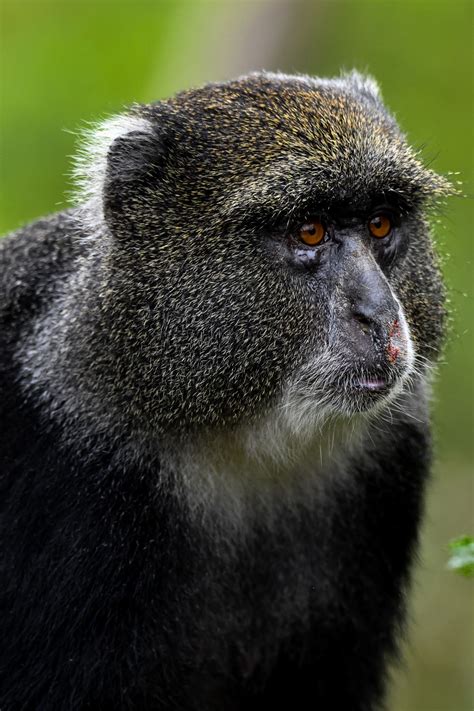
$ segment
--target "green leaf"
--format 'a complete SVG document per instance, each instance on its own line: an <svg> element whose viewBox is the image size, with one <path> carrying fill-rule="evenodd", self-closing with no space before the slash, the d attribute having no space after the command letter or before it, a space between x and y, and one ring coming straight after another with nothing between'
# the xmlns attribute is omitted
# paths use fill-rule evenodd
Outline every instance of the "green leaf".
<svg viewBox="0 0 474 711"><path fill-rule="evenodd" d="M449 547L451 551L451 556L446 567L466 577L474 577L474 538L467 535L465 535L452 540L449 544Z"/></svg>

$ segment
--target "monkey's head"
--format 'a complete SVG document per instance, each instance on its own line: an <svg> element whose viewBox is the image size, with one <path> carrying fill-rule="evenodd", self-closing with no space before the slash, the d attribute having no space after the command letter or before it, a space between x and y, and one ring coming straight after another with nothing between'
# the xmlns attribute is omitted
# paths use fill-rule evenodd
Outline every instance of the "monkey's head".
<svg viewBox="0 0 474 711"><path fill-rule="evenodd" d="M427 204L450 191L448 183L423 165L383 105L374 81L353 73L333 81L262 73L182 93L167 101L136 107L129 115L108 121L99 132L96 160L86 176L91 192L84 211L95 230L102 261L107 265L99 293L100 309L94 317L103 347L101 393L105 382L120 408L161 429L222 426L253 420L280 406L305 415L305 426L329 415L349 416L390 401L426 362L437 358L443 327L443 291L424 214Z"/></svg>

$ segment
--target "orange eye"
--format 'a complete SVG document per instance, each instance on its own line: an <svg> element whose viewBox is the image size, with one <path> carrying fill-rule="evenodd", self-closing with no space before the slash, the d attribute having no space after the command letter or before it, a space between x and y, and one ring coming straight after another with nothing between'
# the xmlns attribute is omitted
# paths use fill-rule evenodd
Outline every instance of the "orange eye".
<svg viewBox="0 0 474 711"><path fill-rule="evenodd" d="M299 235L299 239L305 244L309 246L315 246L321 243L326 233L326 230L323 224L319 220L314 220L305 224L300 228Z"/></svg>
<svg viewBox="0 0 474 711"><path fill-rule="evenodd" d="M371 218L368 224L368 228L372 236L376 238L381 239L385 237L391 232L392 228L392 222L390 218L387 214L383 213L379 213Z"/></svg>

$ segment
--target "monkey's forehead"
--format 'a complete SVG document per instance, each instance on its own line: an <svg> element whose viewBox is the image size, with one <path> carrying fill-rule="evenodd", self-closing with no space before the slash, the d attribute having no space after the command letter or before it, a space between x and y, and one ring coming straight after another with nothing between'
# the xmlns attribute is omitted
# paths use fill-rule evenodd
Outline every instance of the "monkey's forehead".
<svg viewBox="0 0 474 711"><path fill-rule="evenodd" d="M346 80L314 80L302 77L284 77L263 74L251 76L222 84L210 84L198 89L183 92L165 102L168 108L193 134L195 140L200 136L212 137L214 141L220 139L231 144L230 138L244 137L249 146L256 141L265 142L267 150L271 151L292 144L303 149L309 144L333 152L344 142L366 130L374 134L386 133L393 137L400 133L396 123L386 110L377 94L360 91ZM146 113L152 118L154 113L151 105Z"/></svg>
<svg viewBox="0 0 474 711"><path fill-rule="evenodd" d="M141 112L159 128L166 108L166 121L178 140L174 148L181 156L180 162L190 168L203 185L218 178L220 170L225 178L225 189L231 191L247 184L253 199L266 201L282 192L288 195L304 189L319 190L342 199L351 194L367 195L368 191L381 193L391 190L411 196L424 196L446 191L446 182L424 167L416 154L407 143L396 122L383 105L376 83L371 79L354 72L337 79L314 79L309 77L259 73L221 84L210 84L198 89L183 92L163 103L140 108Z"/></svg>

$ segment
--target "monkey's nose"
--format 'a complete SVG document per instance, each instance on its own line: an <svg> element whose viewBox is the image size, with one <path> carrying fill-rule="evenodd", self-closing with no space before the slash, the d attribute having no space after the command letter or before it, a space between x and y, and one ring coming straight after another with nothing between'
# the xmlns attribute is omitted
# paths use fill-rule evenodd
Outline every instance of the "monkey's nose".
<svg viewBox="0 0 474 711"><path fill-rule="evenodd" d="M379 362L387 362L394 365L403 349L402 339L399 322L399 307L390 290L383 288L373 290L361 289L356 298L349 302L347 321L348 334L354 351L366 361L370 362L375 359Z"/></svg>
<svg viewBox="0 0 474 711"><path fill-rule="evenodd" d="M348 271L350 277L345 285L346 296L349 307L350 318L356 321L360 328L364 333L381 326L392 323L398 316L399 307L389 285L380 268L371 256L365 254L361 257L357 252L357 259L350 261ZM348 256L353 257L352 251Z"/></svg>
<svg viewBox="0 0 474 711"><path fill-rule="evenodd" d="M402 365L407 348L406 336L400 322L398 311L394 314L392 310L373 313L362 312L351 308L351 313L346 325L348 337L353 351L367 366L377 363L381 365L398 366Z"/></svg>
<svg viewBox="0 0 474 711"><path fill-rule="evenodd" d="M364 333L368 333L369 331L394 322L398 316L399 307L395 301L391 292L384 284L379 283L376 288L367 288L362 284L358 294L354 296L350 301L350 317L357 322L360 328Z"/></svg>

